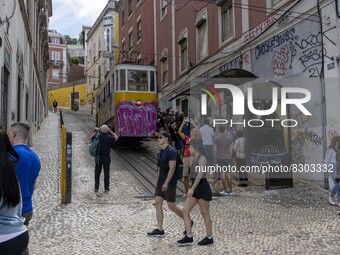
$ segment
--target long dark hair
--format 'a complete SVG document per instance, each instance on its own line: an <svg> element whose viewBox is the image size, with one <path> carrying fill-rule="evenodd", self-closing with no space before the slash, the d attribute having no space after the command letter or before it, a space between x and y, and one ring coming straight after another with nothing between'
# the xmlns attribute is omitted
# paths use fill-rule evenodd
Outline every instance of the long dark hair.
<svg viewBox="0 0 340 255"><path fill-rule="evenodd" d="M2 198L4 205L10 207L14 207L19 204L20 200L20 191L18 181L15 170L15 163L19 161L19 156L13 148L10 143L9 138L5 131L0 130L0 201Z"/></svg>

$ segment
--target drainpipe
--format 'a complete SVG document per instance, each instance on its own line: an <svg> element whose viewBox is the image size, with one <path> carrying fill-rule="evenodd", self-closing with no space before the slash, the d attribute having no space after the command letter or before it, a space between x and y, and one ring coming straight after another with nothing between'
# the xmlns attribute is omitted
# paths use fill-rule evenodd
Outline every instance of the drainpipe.
<svg viewBox="0 0 340 255"><path fill-rule="evenodd" d="M320 75L321 90L322 100L321 104L322 118L322 122L323 142L323 151L325 152L327 148L327 134L326 130L327 122L326 115L325 94L325 84L324 63L324 58L325 60L324 51L323 28L321 12L320 4L320 0L317 0L317 7L319 18L320 27L320 31L322 35L321 37L322 51L322 63ZM328 190L329 189L328 172L324 174L324 188ZM337 2L336 5L337 7Z"/></svg>

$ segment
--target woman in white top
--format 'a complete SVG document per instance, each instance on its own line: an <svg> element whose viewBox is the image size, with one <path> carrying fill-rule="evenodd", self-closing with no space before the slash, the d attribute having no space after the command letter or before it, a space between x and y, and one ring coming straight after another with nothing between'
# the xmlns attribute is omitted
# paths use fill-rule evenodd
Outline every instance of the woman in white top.
<svg viewBox="0 0 340 255"><path fill-rule="evenodd" d="M340 206L340 183L336 181L336 167L337 163L336 158L336 154L339 149L340 145L340 136L336 136L332 139L331 143L326 152L324 163L327 164L327 169L331 169L333 171L330 174L334 183L334 186L330 193L329 198L329 203L332 205L336 205ZM335 196L337 196L337 200L336 202ZM332 165L332 168L329 166Z"/></svg>
<svg viewBox="0 0 340 255"><path fill-rule="evenodd" d="M240 169L243 166L245 166L245 140L243 136L243 131L238 129L236 134L238 138L235 140L234 149L236 156L236 161L237 169L239 173L239 182L238 186L245 187L249 186L248 185L248 173L246 172L241 172Z"/></svg>
<svg viewBox="0 0 340 255"><path fill-rule="evenodd" d="M11 145L7 133L0 129L0 255L21 255L27 246L29 241L28 233L25 225L24 224L24 218L21 217L22 205L22 201L18 182L15 170L15 164L19 161L19 157Z"/></svg>

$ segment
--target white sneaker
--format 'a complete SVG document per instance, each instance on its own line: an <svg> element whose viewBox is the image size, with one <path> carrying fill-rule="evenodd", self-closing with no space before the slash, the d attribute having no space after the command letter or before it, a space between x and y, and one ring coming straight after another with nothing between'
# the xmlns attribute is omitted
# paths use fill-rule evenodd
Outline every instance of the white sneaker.
<svg viewBox="0 0 340 255"><path fill-rule="evenodd" d="M332 205L336 205L336 203L333 196L329 196L329 198L328 199L330 204Z"/></svg>
<svg viewBox="0 0 340 255"><path fill-rule="evenodd" d="M235 196L235 194L236 193L232 192L227 193L231 196Z"/></svg>
<svg viewBox="0 0 340 255"><path fill-rule="evenodd" d="M224 191L224 190L220 192L220 195L227 196L229 195L229 193Z"/></svg>

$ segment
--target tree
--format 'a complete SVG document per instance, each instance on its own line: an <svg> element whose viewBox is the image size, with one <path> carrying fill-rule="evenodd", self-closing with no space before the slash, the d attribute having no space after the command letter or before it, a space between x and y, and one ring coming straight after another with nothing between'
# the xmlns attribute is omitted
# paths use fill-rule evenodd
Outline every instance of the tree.
<svg viewBox="0 0 340 255"><path fill-rule="evenodd" d="M79 65L80 61L78 57L71 57L71 62L74 64Z"/></svg>
<svg viewBox="0 0 340 255"><path fill-rule="evenodd" d="M64 35L64 37L66 41L67 44L70 45L77 45L77 43L78 39L76 38L72 38L68 35Z"/></svg>
<svg viewBox="0 0 340 255"><path fill-rule="evenodd" d="M84 40L83 36L84 36L82 32L81 34L80 32L78 41L81 46L82 44L83 46L84 42L83 40Z"/></svg>

